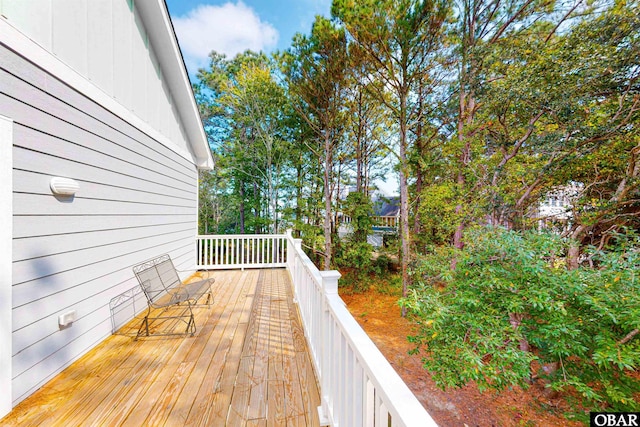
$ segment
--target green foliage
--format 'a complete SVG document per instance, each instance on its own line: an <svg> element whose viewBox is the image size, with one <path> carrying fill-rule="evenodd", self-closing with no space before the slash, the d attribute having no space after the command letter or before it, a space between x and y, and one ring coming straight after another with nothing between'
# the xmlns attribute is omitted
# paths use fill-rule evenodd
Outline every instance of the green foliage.
<svg viewBox="0 0 640 427"><path fill-rule="evenodd" d="M457 225L463 216L463 211L456 212L456 206L461 202L456 185L450 182L440 182L432 185L426 188L420 196L421 203L419 209L421 224L425 234L425 240L428 244L441 245L449 243Z"/></svg>
<svg viewBox="0 0 640 427"><path fill-rule="evenodd" d="M336 266L340 269L348 269L357 279L363 279L372 273L374 264L372 258L373 249L371 245L366 242L349 241L348 240L337 245L336 255L334 260Z"/></svg>
<svg viewBox="0 0 640 427"><path fill-rule="evenodd" d="M371 233L373 224L372 218L373 212L373 205L369 197L367 197L364 193L356 192L350 192L342 205L342 212L351 219L350 225L352 232L349 241L353 243L357 242L359 243L366 242L367 236Z"/></svg>
<svg viewBox="0 0 640 427"><path fill-rule="evenodd" d="M279 222L282 197L289 191L283 185L286 176L291 172L292 155L289 127L291 123L291 110L283 86L275 79L275 67L273 61L265 55L247 51L229 60L223 55L212 52L210 66L199 71L200 84L194 88L215 160L215 170L201 175L201 217L207 230L216 229L220 232L274 232L281 228Z"/></svg>
<svg viewBox="0 0 640 427"><path fill-rule="evenodd" d="M349 225L351 228L351 233L336 246L336 252L335 263L338 268L345 269L347 273L346 282L353 281L359 289L358 283L364 282L367 277L377 271L382 264L376 264L373 258L373 247L367 241L367 237L371 232L373 224L372 220L373 210L371 201L365 194L358 192L351 192L342 203L342 212L351 219Z"/></svg>
<svg viewBox="0 0 640 427"><path fill-rule="evenodd" d="M380 276L385 275L389 272L394 268L394 262L390 257L385 254L380 254L374 261L373 266L375 273Z"/></svg>
<svg viewBox="0 0 640 427"><path fill-rule="evenodd" d="M442 247L416 263L415 276L417 285L402 303L419 323L419 333L411 339L424 354L424 366L432 372L437 383L443 387L459 387L474 380L481 389L501 389L513 385L528 386L532 377L544 376L552 389L577 391L589 407L613 410L639 410L640 404L633 396L640 391L640 383L628 373L640 367L640 338L624 339L640 327L640 240L633 234L615 236L616 249L606 252L591 251L590 256L596 268L584 267L570 271L565 268L564 258L567 242L554 235L493 229L478 229L472 231L466 247L461 252ZM532 366L555 366L547 372L532 372ZM457 259L456 270L451 269L451 258Z"/></svg>

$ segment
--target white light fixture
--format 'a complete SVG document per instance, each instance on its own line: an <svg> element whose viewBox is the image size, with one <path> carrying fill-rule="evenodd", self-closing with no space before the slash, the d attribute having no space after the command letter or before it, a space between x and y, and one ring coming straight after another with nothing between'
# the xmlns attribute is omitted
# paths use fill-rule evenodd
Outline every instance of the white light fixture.
<svg viewBox="0 0 640 427"><path fill-rule="evenodd" d="M58 320L59 327L63 328L67 327L75 321L76 321L77 317L77 313L74 309L63 314L59 315Z"/></svg>
<svg viewBox="0 0 640 427"><path fill-rule="evenodd" d="M50 187L53 194L63 196L73 196L79 189L79 183L71 178L53 177L50 182Z"/></svg>

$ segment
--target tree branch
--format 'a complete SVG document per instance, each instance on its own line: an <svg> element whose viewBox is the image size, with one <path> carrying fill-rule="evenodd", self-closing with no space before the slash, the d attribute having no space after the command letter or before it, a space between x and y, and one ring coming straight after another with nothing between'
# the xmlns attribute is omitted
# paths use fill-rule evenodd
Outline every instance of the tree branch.
<svg viewBox="0 0 640 427"><path fill-rule="evenodd" d="M637 328L627 334L627 335L615 344L619 345L623 345L627 343L640 333L640 330Z"/></svg>

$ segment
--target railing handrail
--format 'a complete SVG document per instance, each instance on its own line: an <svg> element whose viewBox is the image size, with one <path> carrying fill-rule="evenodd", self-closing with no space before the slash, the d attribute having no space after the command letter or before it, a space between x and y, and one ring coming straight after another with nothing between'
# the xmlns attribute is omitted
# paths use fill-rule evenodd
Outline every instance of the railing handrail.
<svg viewBox="0 0 640 427"><path fill-rule="evenodd" d="M214 235L202 235L196 236L196 269L224 269L267 268L286 267L287 244L286 236L282 234L273 234L223 235L218 234Z"/></svg>
<svg viewBox="0 0 640 427"><path fill-rule="evenodd" d="M389 227L397 227L399 222L399 215L394 215L378 216L372 215L370 217L374 224ZM341 224L350 224L352 221L352 217L344 215L340 217L338 222Z"/></svg>
<svg viewBox="0 0 640 427"><path fill-rule="evenodd" d="M300 239L294 239L288 231L288 257L287 266L293 281L304 327L311 354L321 387L322 403L322 412L326 417L326 423L344 425L367 425L377 418L375 425L388 425L388 420L384 418L391 416L392 426L438 426L372 341L349 312L344 302L337 293L337 286L340 275L338 271L320 272L302 250ZM346 355L353 351L355 359L351 364L359 364L350 381L340 377L340 373L346 374L347 367L336 367L340 357L336 357L337 353ZM305 277L310 279L312 283L321 293L321 301L317 301L317 296L301 283ZM331 344L336 342L336 332L348 343L348 347L336 349ZM358 382L359 369L363 370L363 383L352 388L347 387L346 382ZM315 304L321 303L325 307L320 310L310 302L315 299ZM343 396L360 391L362 396ZM353 408L355 402L360 402L361 408ZM329 312L330 319L326 318L323 312ZM370 381L374 390L368 390ZM337 325L339 330L332 329L333 325Z"/></svg>
<svg viewBox="0 0 640 427"><path fill-rule="evenodd" d="M196 237L197 239L216 238L285 238L287 234L270 233L272 234L211 234L197 235Z"/></svg>
<svg viewBox="0 0 640 427"><path fill-rule="evenodd" d="M434 422L412 392L404 382L370 338L347 309L343 300L338 295L329 295L328 300L332 312L348 330L359 332L345 335L345 338L349 340L360 359L365 362L364 366L375 385L376 391L384 395L383 402L393 402L387 407L393 418L401 420L404 426L436 426ZM389 388L393 390L393 394L388 393ZM393 426L401 425L394 422ZM430 418L424 418L425 414Z"/></svg>

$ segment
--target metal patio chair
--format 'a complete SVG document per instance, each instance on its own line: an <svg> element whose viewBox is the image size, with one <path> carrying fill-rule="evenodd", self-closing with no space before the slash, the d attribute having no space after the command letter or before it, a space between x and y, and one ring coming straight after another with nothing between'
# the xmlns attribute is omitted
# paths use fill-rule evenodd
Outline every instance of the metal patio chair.
<svg viewBox="0 0 640 427"><path fill-rule="evenodd" d="M148 301L148 309L136 336L136 340L143 335L149 336L149 324L156 320L166 320L175 319L186 323L186 329L184 333L158 333L152 335L195 335L196 327L192 309L202 297L206 295L206 305L210 306L213 301L211 286L215 280L209 277L209 271L206 279L186 284L182 282L169 255L165 254L134 266L133 271ZM154 317L150 317L152 309L160 309L164 313ZM166 314L168 310L176 305L178 313L172 315Z"/></svg>

